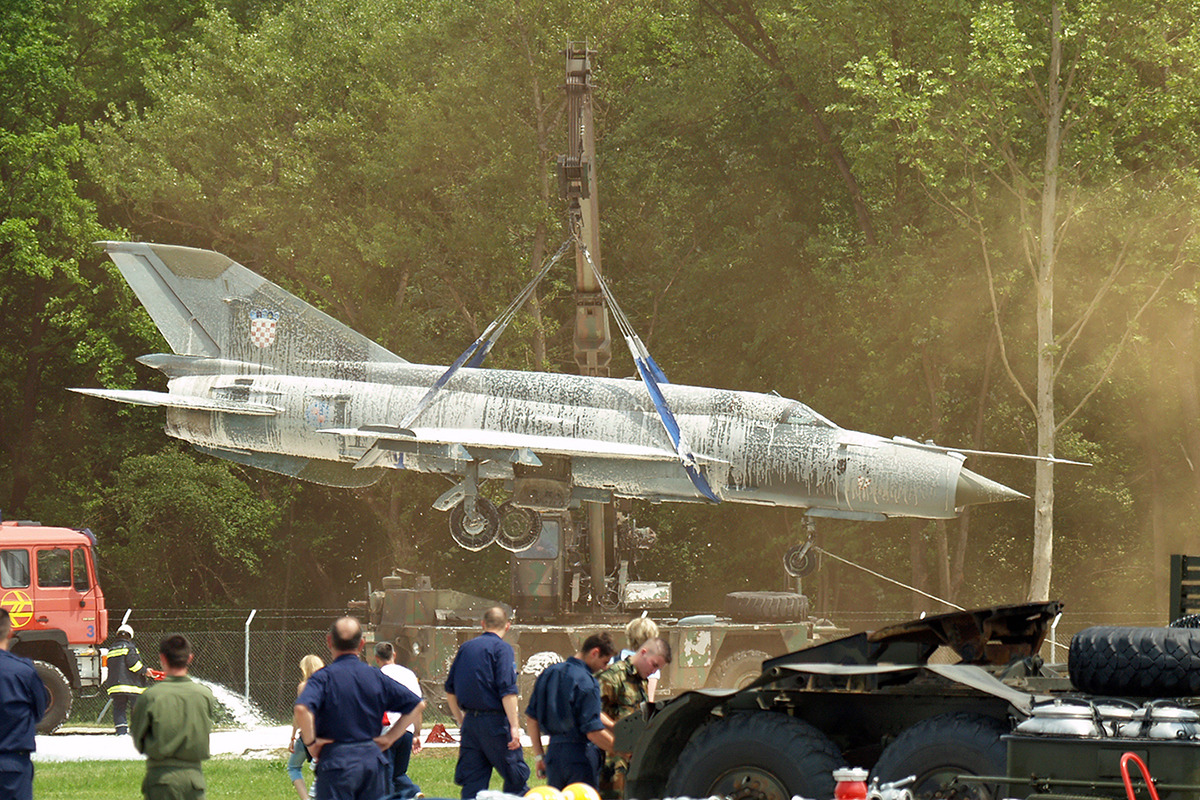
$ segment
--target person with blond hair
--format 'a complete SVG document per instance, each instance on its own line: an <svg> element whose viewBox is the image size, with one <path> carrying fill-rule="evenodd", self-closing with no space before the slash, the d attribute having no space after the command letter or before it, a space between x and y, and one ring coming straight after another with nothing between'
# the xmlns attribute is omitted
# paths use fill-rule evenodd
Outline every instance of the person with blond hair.
<svg viewBox="0 0 1200 800"><path fill-rule="evenodd" d="M308 800L309 795L307 785L303 776L302 767L308 759L308 754L303 746L297 746L298 727L293 723L290 737L289 750L291 754L287 763L287 770L300 800ZM297 697L301 694L312 674L326 665L318 655L310 654L303 657L298 664L303 677L297 686L296 693Z"/></svg>
<svg viewBox="0 0 1200 800"><path fill-rule="evenodd" d="M643 615L633 619L625 626L625 631L628 642L628 647L620 652L616 660L622 660L636 653L643 643L659 635L658 626L653 620ZM661 671L657 670L646 678L646 693L648 702L653 703L657 684L661 676Z"/></svg>
<svg viewBox="0 0 1200 800"><path fill-rule="evenodd" d="M606 727L639 710L648 700L646 689L647 678L666 664L670 664L672 659L671 647L667 641L659 636L648 639L631 655L612 664L597 676L601 692L602 720ZM599 790L602 797L621 797L624 793L625 776L628 768L627 754L613 752L609 754L602 769Z"/></svg>

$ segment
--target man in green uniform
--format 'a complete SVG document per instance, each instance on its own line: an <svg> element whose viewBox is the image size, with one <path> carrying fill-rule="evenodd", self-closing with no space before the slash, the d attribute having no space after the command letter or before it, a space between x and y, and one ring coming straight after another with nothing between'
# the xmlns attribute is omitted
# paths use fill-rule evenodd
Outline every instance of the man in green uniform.
<svg viewBox="0 0 1200 800"><path fill-rule="evenodd" d="M183 635L175 634L161 640L159 651L165 679L146 690L131 714L131 733L137 750L147 756L147 772L141 788L145 800L203 800L206 791L201 762L209 757L209 734L217 705L210 689L193 682L186 674L194 655L189 641Z"/></svg>
<svg viewBox="0 0 1200 800"><path fill-rule="evenodd" d="M669 643L661 637L654 637L646 640L637 651L625 658L614 662L597 676L600 685L602 718L607 728L611 728L616 721L638 710L647 699L646 678L671 662L671 649ZM623 794L628 762L624 754L613 752L608 755L601 770L600 787L601 796L618 797Z"/></svg>

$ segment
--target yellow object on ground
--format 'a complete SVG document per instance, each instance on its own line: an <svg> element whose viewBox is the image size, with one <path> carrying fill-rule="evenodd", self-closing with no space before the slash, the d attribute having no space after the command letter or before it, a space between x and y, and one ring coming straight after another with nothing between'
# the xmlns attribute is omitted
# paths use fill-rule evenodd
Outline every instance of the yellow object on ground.
<svg viewBox="0 0 1200 800"><path fill-rule="evenodd" d="M567 800L600 800L599 794L595 788L585 783L577 782L566 786L562 791L562 796Z"/></svg>

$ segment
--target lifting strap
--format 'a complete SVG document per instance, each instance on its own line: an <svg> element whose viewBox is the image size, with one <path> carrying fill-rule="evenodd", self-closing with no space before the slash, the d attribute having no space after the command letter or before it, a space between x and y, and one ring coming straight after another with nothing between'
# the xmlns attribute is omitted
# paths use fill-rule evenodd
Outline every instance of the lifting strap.
<svg viewBox="0 0 1200 800"><path fill-rule="evenodd" d="M706 498L713 502L721 502L700 470L695 457L662 392L660 384L669 384L669 381L650 354L612 293L583 242L577 239L577 245L591 267L596 281L606 299L629 348L639 374L658 413L665 430L686 473L697 490Z"/></svg>

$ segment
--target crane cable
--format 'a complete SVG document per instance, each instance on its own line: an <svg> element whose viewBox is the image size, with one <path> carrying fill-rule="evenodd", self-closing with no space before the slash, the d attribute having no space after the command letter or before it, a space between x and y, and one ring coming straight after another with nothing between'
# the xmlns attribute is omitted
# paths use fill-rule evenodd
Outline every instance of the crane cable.
<svg viewBox="0 0 1200 800"><path fill-rule="evenodd" d="M674 448L675 453L692 484L703 497L714 503L721 503L721 498L714 492L700 468L695 455L667 402L659 384L670 383L647 349L605 281L585 244L579 237L577 231L573 231L577 246L590 266L594 277L608 303L634 360L636 368L659 415L660 420Z"/></svg>
<svg viewBox="0 0 1200 800"><path fill-rule="evenodd" d="M916 593L933 600L951 607L959 611L965 611L966 609L954 603L874 571L866 567L834 554L814 544L811 549L854 568L859 569L873 576Z"/></svg>

